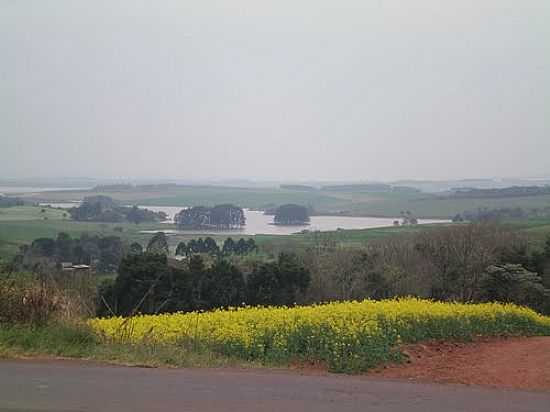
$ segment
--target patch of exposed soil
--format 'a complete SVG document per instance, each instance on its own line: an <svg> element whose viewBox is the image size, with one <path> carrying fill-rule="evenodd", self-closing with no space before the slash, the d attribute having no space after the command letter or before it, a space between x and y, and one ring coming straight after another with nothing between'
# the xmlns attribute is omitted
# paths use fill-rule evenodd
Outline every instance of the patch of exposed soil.
<svg viewBox="0 0 550 412"><path fill-rule="evenodd" d="M408 359L405 363L396 365L387 365L374 371L372 375L381 377L425 381L434 381L444 383L456 383L472 385L481 385L501 388L550 391L550 337L532 337L527 338L486 339L468 343L435 342L424 344L408 345L402 349Z"/></svg>

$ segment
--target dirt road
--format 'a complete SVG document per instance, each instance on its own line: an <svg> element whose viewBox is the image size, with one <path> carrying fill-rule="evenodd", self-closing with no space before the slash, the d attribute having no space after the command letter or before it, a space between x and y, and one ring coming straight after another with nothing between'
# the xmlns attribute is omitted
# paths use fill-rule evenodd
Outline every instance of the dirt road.
<svg viewBox="0 0 550 412"><path fill-rule="evenodd" d="M274 411L280 412L309 411L317 412L330 411L422 412L427 411L492 411L507 412L548 411L550 407L550 393L501 390L455 385L423 384L374 378L333 375L301 375L295 372L258 370L206 369L149 369L109 366L77 361L0 361L0 411L55 412L99 411L103 412L200 411L237 411L241 412Z"/></svg>

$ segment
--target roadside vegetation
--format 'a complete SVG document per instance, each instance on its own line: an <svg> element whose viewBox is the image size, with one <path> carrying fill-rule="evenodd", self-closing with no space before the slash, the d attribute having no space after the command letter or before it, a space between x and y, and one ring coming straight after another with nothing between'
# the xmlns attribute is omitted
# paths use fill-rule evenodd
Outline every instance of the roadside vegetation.
<svg viewBox="0 0 550 412"><path fill-rule="evenodd" d="M512 305L440 303L415 299L347 302L290 308L284 307L249 307L201 313L174 314L90 320L91 327L107 342L128 343L169 344L204 352L212 352L249 361L259 361L265 363L288 363L294 361L325 364L331 370L337 372L359 372L367 370L381 363L400 359L398 345L433 340L470 340L476 337L550 335L550 318L541 316L530 310Z"/></svg>

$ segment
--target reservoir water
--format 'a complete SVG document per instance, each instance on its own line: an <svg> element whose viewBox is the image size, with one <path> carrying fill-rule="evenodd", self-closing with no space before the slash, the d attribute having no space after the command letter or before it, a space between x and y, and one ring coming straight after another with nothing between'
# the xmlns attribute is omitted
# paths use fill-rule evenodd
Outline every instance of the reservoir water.
<svg viewBox="0 0 550 412"><path fill-rule="evenodd" d="M315 231L334 231L340 229L348 230L355 229L379 228L393 226L393 222L401 218L359 217L335 216L312 216L309 225L297 226L277 226L272 224L273 220L273 216L267 215L260 211L256 211L244 209L246 220L246 225L240 230L228 232L229 233L239 233L245 235L267 234L270 235L287 235L297 233L304 230ZM145 206L150 210L158 212L161 211L167 214L169 220L165 223L173 223L173 218L175 214L182 210L182 207ZM187 231L167 230L166 233L201 233L220 234L220 232L212 231ZM418 224L443 223L448 222L448 220L434 219L420 219Z"/></svg>
<svg viewBox="0 0 550 412"><path fill-rule="evenodd" d="M244 209L246 220L246 224L242 229L224 232L216 231L201 230L183 231L163 228L163 225L172 224L175 215L185 207L176 206L138 206L157 212L164 212L169 217L166 221L159 224L158 230L149 230L141 232L143 233L154 233L158 231L163 231L169 234L175 234L179 233L186 234L231 234L254 235L260 234L275 235L288 235L300 232L304 230L315 231L335 231L340 229L345 230L379 228L393 226L393 222L401 219L398 217L393 218L381 217L359 217L337 216L312 216L309 225L297 226L281 226L273 225L273 216L267 215L260 211ZM69 208L78 206L79 202L72 203L45 203L42 205L49 205L53 207L64 208ZM419 219L418 224L448 223L449 220L435 219Z"/></svg>

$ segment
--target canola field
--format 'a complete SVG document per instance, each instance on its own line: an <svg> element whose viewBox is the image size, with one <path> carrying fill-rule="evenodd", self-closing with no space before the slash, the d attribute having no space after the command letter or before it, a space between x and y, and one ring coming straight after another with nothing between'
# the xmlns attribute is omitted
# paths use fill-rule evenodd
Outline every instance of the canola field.
<svg viewBox="0 0 550 412"><path fill-rule="evenodd" d="M230 357L267 363L296 361L323 362L333 371L360 372L386 361L400 359L399 345L431 340L467 340L482 336L515 336L550 335L550 318L542 316L529 309L513 305L496 303L476 304L443 303L411 298L380 301L343 302L299 307L246 307L215 311L137 316L126 318L93 319L89 322L95 332L105 340L113 342L181 345L187 349L211 351Z"/></svg>

